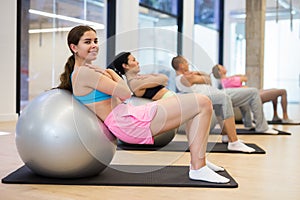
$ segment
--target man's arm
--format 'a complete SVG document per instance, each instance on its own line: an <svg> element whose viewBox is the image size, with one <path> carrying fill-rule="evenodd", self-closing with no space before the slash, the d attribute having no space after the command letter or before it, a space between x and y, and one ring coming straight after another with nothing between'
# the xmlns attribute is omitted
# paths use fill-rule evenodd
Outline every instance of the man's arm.
<svg viewBox="0 0 300 200"><path fill-rule="evenodd" d="M211 85L211 80L209 75L203 72L188 72L184 73L181 79L181 83L185 86L190 87L195 84L207 84Z"/></svg>

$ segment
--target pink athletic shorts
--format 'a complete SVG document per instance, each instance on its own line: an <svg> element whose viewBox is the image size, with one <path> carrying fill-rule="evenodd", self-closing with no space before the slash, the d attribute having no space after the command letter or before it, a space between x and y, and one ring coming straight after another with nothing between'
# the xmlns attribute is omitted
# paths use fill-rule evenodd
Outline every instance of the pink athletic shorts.
<svg viewBox="0 0 300 200"><path fill-rule="evenodd" d="M126 104L122 103L112 110L112 111L107 117L104 122L104 123L115 136L124 142L132 144L153 144L154 140L150 129L150 125L151 121L155 115L157 110L157 102L152 102L144 105L134 106L130 104Z"/></svg>

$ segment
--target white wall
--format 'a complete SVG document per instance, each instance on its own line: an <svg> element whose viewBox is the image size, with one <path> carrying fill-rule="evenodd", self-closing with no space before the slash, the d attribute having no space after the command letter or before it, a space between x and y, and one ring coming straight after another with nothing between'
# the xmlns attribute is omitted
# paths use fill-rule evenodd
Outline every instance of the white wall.
<svg viewBox="0 0 300 200"><path fill-rule="evenodd" d="M264 89L273 88L283 88L287 90L289 102L300 103L300 65L299 67L300 59L299 55L300 43L300 19L293 19L293 31L291 31L290 26L290 20L288 19L286 20L281 20L277 23L274 21L266 21L265 38L265 43L264 78Z"/></svg>
<svg viewBox="0 0 300 200"><path fill-rule="evenodd" d="M182 38L183 42L182 49L182 53L186 59L191 60L193 59L193 52L194 46L193 37L194 15L194 1L184 1L183 12L184 13L183 20L183 33Z"/></svg>
<svg viewBox="0 0 300 200"><path fill-rule="evenodd" d="M223 61L225 68L226 66L229 71L231 67L235 67L231 60L231 48L233 47L233 43L231 35L233 30L232 31L231 23L233 22L231 18L230 17L230 12L234 10L234 11L238 11L240 10L245 11L245 6L246 0L228 0L224 1L224 35L223 42L224 40L223 46L224 44Z"/></svg>
<svg viewBox="0 0 300 200"><path fill-rule="evenodd" d="M67 44L67 36L68 32L59 32L57 33L43 33L39 34L37 33L29 35L29 77L28 81L29 89L29 100L31 100L38 95L48 89L58 86L60 74L64 71L64 66L68 58L71 54ZM103 59L105 52L104 45L100 39L100 50L98 58L93 64L100 66L104 66L105 61ZM96 30L98 38L103 38L104 31L105 30Z"/></svg>
<svg viewBox="0 0 300 200"><path fill-rule="evenodd" d="M185 58L190 62L193 67L189 70L196 70L203 71L208 73L211 71L211 67L218 62L218 53L219 49L218 44L219 38L218 31L199 25L194 25L194 1L184 1L184 7L183 30L183 48L182 53Z"/></svg>
<svg viewBox="0 0 300 200"><path fill-rule="evenodd" d="M205 73L210 73L213 66L218 63L219 40L219 35L218 31L202 26L198 25L194 25L194 54L193 65L198 68L197 69L197 70L207 72Z"/></svg>
<svg viewBox="0 0 300 200"><path fill-rule="evenodd" d="M139 36L138 29L138 23L139 17L138 19L139 9L139 1L137 0L123 0L121 1L117 1L117 6L116 11L117 15L116 20L116 54L123 51L133 51L138 48L138 34Z"/></svg>
<svg viewBox="0 0 300 200"><path fill-rule="evenodd" d="M0 116L0 121L12 121L17 119L16 108L16 31L16 18L17 0L2 0L1 3L0 12L2 17L0 17L0 23L3 29L0 33L0 39L1 59L2 63L0 69L0 89L1 93Z"/></svg>
<svg viewBox="0 0 300 200"><path fill-rule="evenodd" d="M51 33L31 34L29 36L29 73L28 85L29 87L29 100L31 100L42 92L58 85L59 81L59 76L62 72L64 68L64 65L67 59L71 54L67 46L66 38L67 32L62 32L56 36ZM54 37L57 42L53 42Z"/></svg>

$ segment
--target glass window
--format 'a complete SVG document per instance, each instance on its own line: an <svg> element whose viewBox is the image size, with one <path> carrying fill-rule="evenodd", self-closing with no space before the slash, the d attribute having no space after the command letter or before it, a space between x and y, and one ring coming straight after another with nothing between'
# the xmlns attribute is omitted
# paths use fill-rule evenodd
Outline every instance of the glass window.
<svg viewBox="0 0 300 200"><path fill-rule="evenodd" d="M264 76L264 88L283 88L287 90L287 96L290 103L300 103L300 69L299 65L300 61L299 53L300 41L300 19L293 19L293 30L290 29L290 25L291 21L288 19L279 20L277 24L275 20L266 21L265 34L265 43Z"/></svg>
<svg viewBox="0 0 300 200"><path fill-rule="evenodd" d="M74 26L81 24L89 25L96 29L100 43L105 40L105 7L104 0L30 0L30 4L26 8L22 8L23 12L28 12L28 18L22 20L23 39L21 43L21 49L28 45L28 54L24 53L25 56L21 57L22 61L21 72L21 109L32 99L42 92L58 85L59 83L59 75L63 72L65 63L71 54L67 45L67 41L66 40L68 32ZM94 64L103 65L105 64L105 56L99 55L100 59ZM105 49L101 48L101 53L105 53Z"/></svg>
<svg viewBox="0 0 300 200"><path fill-rule="evenodd" d="M300 46L300 27L299 29L300 19L294 19L293 22L294 30L290 31L290 20L284 19L277 22L274 20L266 20L265 27L264 63L264 82L263 89L274 88L283 88L287 90L289 102L299 102L300 96L299 82L300 80L300 68L296 67L300 61L300 59L297 53ZM231 43L232 45L230 55L230 60L232 64L228 67L227 67L231 74L244 74L246 71L246 48L245 27L245 23L240 22L231 24Z"/></svg>
<svg viewBox="0 0 300 200"><path fill-rule="evenodd" d="M277 10L274 4L267 4L266 9L265 35L264 38L264 76L263 78L264 82L263 89L274 88L283 88L287 90L289 103L299 103L300 99L300 67L294 67L299 65L300 59L298 55L298 50L300 46L300 16L297 9L293 10L292 22L291 19L291 14L289 5L279 0L279 9ZM230 74L234 74L245 73L246 63L246 49L245 26L245 10L232 10L230 13L230 55L229 64L227 68Z"/></svg>
<svg viewBox="0 0 300 200"><path fill-rule="evenodd" d="M220 24L220 9L222 9L219 0L194 0L194 16L193 39L194 43L193 50L193 62L197 70L203 71L210 74L212 66L219 62L219 55L220 51L219 46L220 34L219 36Z"/></svg>
<svg viewBox="0 0 300 200"><path fill-rule="evenodd" d="M236 23L232 23L231 25L232 39L231 56L230 60L231 60L232 65L228 67L228 71L229 69L232 74L245 74L246 72L245 65L246 67L246 47L245 28L245 23L243 22L238 22Z"/></svg>
<svg viewBox="0 0 300 200"><path fill-rule="evenodd" d="M200 24L214 29L219 30L220 20L220 12L219 14L220 6L220 0L195 0L194 19L194 23L196 24Z"/></svg>
<svg viewBox="0 0 300 200"><path fill-rule="evenodd" d="M141 73L162 73L168 76L169 78L168 88L175 91L175 84L174 80L176 75L171 65L171 60L173 56L177 55L177 32L178 28L177 23L177 18L142 6L140 6L139 15L139 49L135 52L131 52L136 56L140 63Z"/></svg>
<svg viewBox="0 0 300 200"><path fill-rule="evenodd" d="M140 4L141 5L145 7L151 8L160 11L170 14L175 15L177 15L177 12L178 0L139 0Z"/></svg>

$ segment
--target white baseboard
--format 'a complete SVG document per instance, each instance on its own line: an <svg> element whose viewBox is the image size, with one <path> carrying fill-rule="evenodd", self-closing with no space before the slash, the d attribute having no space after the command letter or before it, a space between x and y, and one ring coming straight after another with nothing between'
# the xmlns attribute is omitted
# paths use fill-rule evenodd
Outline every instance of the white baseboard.
<svg viewBox="0 0 300 200"><path fill-rule="evenodd" d="M13 113L9 114L0 114L0 122L13 121L17 121L18 119L18 114L16 113Z"/></svg>

